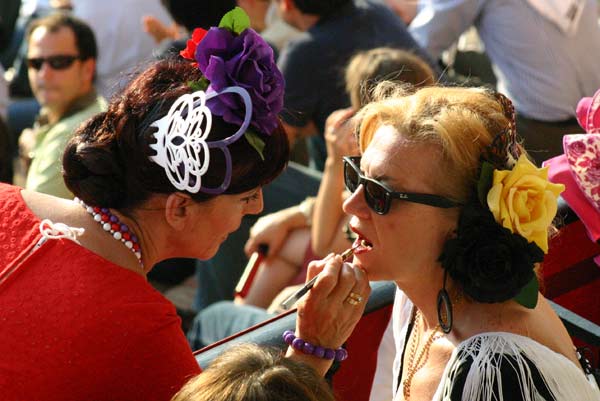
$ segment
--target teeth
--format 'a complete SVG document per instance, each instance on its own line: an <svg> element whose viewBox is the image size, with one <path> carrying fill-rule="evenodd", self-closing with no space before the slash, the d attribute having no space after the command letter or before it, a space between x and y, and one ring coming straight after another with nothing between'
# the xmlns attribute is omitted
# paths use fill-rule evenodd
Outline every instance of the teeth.
<svg viewBox="0 0 600 401"><path fill-rule="evenodd" d="M362 239L360 243L361 245L362 246L368 248L372 248L372 245L368 242L366 240Z"/></svg>

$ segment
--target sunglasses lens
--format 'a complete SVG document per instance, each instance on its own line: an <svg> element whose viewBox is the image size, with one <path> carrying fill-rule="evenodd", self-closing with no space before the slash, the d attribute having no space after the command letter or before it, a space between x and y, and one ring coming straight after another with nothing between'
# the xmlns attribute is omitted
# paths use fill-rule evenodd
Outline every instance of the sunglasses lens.
<svg viewBox="0 0 600 401"><path fill-rule="evenodd" d="M44 61L44 59L38 58L29 58L25 61L27 61L27 66L36 70L39 70L41 67Z"/></svg>
<svg viewBox="0 0 600 401"><path fill-rule="evenodd" d="M41 69L43 64L47 62L52 69L58 70L62 70L70 67L73 63L78 57L74 56L66 55L60 55L56 56L51 56L47 58L28 58L27 63L28 67L37 70Z"/></svg>
<svg viewBox="0 0 600 401"><path fill-rule="evenodd" d="M58 70L65 69L72 65L76 58L72 56L52 56L47 59L48 62L51 67Z"/></svg>
<svg viewBox="0 0 600 401"><path fill-rule="evenodd" d="M365 195L367 203L376 213L383 214L386 212L386 208L387 192L384 188L376 183L368 180L365 184Z"/></svg>
<svg viewBox="0 0 600 401"><path fill-rule="evenodd" d="M347 161L345 161L344 166L344 175L345 185L348 190L352 193L354 193L358 187L359 177L358 173L352 165Z"/></svg>

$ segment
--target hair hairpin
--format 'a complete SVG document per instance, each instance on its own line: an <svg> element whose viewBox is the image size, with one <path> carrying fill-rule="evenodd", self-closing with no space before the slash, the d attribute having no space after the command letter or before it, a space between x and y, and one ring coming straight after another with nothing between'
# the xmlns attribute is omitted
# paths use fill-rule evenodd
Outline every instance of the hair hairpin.
<svg viewBox="0 0 600 401"><path fill-rule="evenodd" d="M506 129L496 135L491 143L482 154L483 159L487 161L497 168L511 168L515 165L521 154L517 141L516 132L516 125L515 110L511 100L501 93L497 92L493 95L502 107L504 114L508 121L508 125Z"/></svg>
<svg viewBox="0 0 600 401"><path fill-rule="evenodd" d="M240 87L230 87L219 93L213 93L207 94L201 91L183 95L173 104L166 116L154 122L151 127L159 128L153 135L158 142L149 146L158 153L150 158L165 169L167 176L175 188L193 193L202 192L212 194L219 194L225 191L230 183L232 166L231 155L227 146L240 138L249 126L252 109L252 104L248 92ZM209 142L205 141L211 131L212 119L212 113L205 103L210 99L226 93L235 93L242 97L246 110L244 121L236 133L222 140ZM224 179L221 185L216 188L202 187L201 178L208 170L210 159L210 151L213 147L220 149L224 154L226 162L226 170Z"/></svg>
<svg viewBox="0 0 600 401"><path fill-rule="evenodd" d="M195 93L181 95L171 107L167 115L149 125L158 129L153 135L158 142L149 146L157 152L149 158L164 168L168 178L177 189L194 193L201 192L216 195L225 192L230 185L232 170L232 159L228 146L244 136L264 161L264 140L250 126L265 135L270 135L278 126L278 115L283 105L283 78L274 61L272 48L255 32L249 28L249 18L241 8L237 7L224 16L218 28L211 28L208 32L199 28L194 30L185 50L180 53L183 58L192 60L204 76L198 81L188 83ZM219 149L224 153L226 169L223 181L217 188L203 187L201 178L209 171L211 149ZM241 127L232 135L219 141L208 141L214 115L226 122Z"/></svg>

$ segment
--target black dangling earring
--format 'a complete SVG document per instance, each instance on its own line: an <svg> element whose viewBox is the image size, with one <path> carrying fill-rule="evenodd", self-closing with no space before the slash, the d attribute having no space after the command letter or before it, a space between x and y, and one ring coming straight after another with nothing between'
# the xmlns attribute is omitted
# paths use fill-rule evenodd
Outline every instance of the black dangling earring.
<svg viewBox="0 0 600 401"><path fill-rule="evenodd" d="M446 286L447 270L445 270L444 275L443 286L438 293L437 300L437 308L438 322L443 332L447 334L451 331L453 323L452 304L448 293L445 288Z"/></svg>

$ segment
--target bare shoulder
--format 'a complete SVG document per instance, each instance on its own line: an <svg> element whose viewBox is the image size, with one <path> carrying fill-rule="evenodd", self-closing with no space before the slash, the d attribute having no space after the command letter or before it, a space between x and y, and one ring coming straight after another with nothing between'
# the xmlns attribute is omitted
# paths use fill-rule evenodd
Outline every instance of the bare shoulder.
<svg viewBox="0 0 600 401"><path fill-rule="evenodd" d="M97 224L88 212L78 203L72 200L59 198L52 196L31 191L23 190L22 195L25 202L32 212L35 215L41 220L47 219L54 223L61 223L71 227L84 228L83 234L78 237L79 244L85 248L107 260L117 265L139 273L139 266L131 256L131 251L116 241L102 229L101 225Z"/></svg>
<svg viewBox="0 0 600 401"><path fill-rule="evenodd" d="M533 309L528 309L511 300L501 304L487 305L480 311L484 312L476 319L472 319L480 323L462 340L470 336L487 332L505 332L520 335L531 339L557 353L561 354L577 364L577 360L574 350L574 346L566 329L557 315L544 297L540 293L537 306Z"/></svg>
<svg viewBox="0 0 600 401"><path fill-rule="evenodd" d="M27 190L22 190L21 194L26 204L31 211L35 215L41 220L48 219L54 222L59 222L71 226L81 227L90 223L86 218L86 213L84 209L72 200L60 198L49 195Z"/></svg>
<svg viewBox="0 0 600 401"><path fill-rule="evenodd" d="M578 365L579 364L574 350L575 348L570 336L562 322L551 306L544 297L540 295L537 306L531 315L530 322L531 332L529 336L536 341L556 352L563 355L571 360Z"/></svg>

